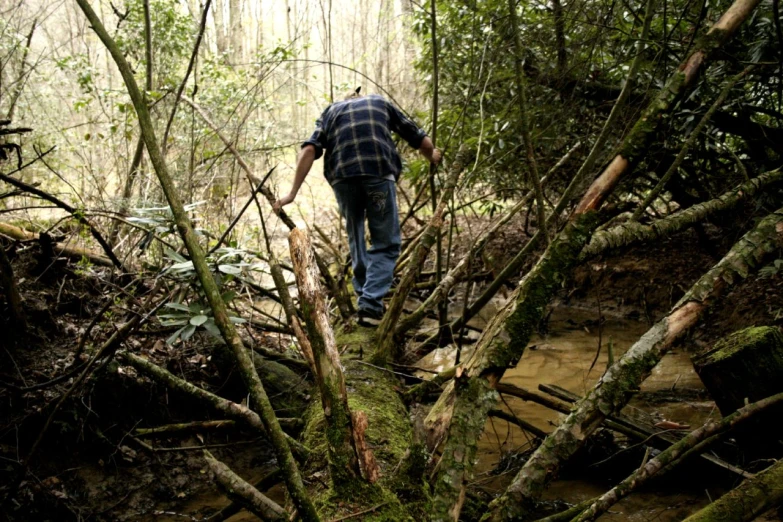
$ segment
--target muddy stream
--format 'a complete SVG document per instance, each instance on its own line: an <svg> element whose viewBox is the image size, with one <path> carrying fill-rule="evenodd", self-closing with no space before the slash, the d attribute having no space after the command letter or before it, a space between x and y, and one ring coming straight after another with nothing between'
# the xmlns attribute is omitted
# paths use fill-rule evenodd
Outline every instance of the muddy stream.
<svg viewBox="0 0 783 522"><path fill-rule="evenodd" d="M598 348L599 332L596 311L569 307L556 308L550 318L548 333L534 338L516 368L506 372L503 381L530 390L538 390L539 384L555 384L581 396L586 394L605 371L608 359L607 346L611 339L615 361L648 329L647 323L604 315L600 333L602 348L594 367L590 370ZM607 521L679 521L709 502L708 494L701 485L688 492L679 483L669 491L658 482L654 487L645 489L626 498L600 519ZM499 494L512 477L489 473L495 468L503 454L516 450L525 450L532 437L516 426L497 419L489 419L480 443L480 453L476 471L475 484L490 492ZM667 354L640 389L644 392L678 389L703 389L703 385L694 371L688 354L680 349ZM697 427L711 415L719 415L712 402L660 402L651 407L632 404L625 409L641 408L659 420L668 420ZM572 504L603 494L613 483L591 479L589 469L578 479L556 481L545 495L545 499L562 499ZM506 396L504 410L510 408L516 416L549 433L565 416L537 404ZM431 370L440 371L453 365L456 353L455 348L445 348L434 351L416 365ZM496 312L488 306L476 326ZM462 361L469 357L473 348L468 345L463 348Z"/></svg>

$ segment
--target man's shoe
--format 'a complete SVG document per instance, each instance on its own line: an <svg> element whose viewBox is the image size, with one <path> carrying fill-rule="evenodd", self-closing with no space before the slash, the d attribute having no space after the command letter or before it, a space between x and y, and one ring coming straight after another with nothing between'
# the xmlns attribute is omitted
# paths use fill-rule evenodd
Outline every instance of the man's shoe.
<svg viewBox="0 0 783 522"><path fill-rule="evenodd" d="M384 315L385 309L383 312L368 310L364 310L360 309L358 313L358 318L357 323L362 326L369 327L377 327L380 323Z"/></svg>

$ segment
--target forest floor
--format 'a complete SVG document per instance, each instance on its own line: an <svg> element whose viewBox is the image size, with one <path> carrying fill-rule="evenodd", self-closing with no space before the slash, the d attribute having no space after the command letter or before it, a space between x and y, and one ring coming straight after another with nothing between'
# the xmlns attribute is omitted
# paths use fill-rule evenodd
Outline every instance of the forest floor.
<svg viewBox="0 0 783 522"><path fill-rule="evenodd" d="M198 439L192 436L144 439L131 435L136 428L207 419L211 416L200 404L168 392L164 387L139 378L132 369L112 363L73 395L58 412L15 502L0 515L15 520L199 520L229 503L212 484L200 448L207 445L216 456L252 483L273 468L273 458L266 442L239 428L218 430ZM0 325L0 484L10 483L18 459L26 454L59 396L68 390L74 377L55 384L37 387L64 373L74 362L74 348L107 299L117 299L117 306L91 329L90 339L104 340L113 331L124 300L106 293L99 269L62 262L39 267L32 247L12 261L32 328L30 334L14 340L12 324ZM581 268L560 294L550 318L510 379L531 379L529 383L569 383L560 363L542 373L534 357L563 362L556 340L568 329L587 340L581 350L589 355L577 363L584 382L584 361L592 359L597 332L620 339L624 332L630 341L667 312L698 277L711 267L737 238L709 226L704 241L691 229L666 241L594 259ZM749 277L714 306L711 314L675 352L679 367L688 366L688 356L708 350L717 339L746 326L783 325L783 273ZM125 346L140 352L177 375L241 403L243 388L237 376L214 361L214 342L200 334L171 348L163 342L172 332L153 324L132 335ZM619 507L620 517L605 520L636 520L626 513L636 510L641 520L678 520L738 482L737 477L720 477L696 465L654 484ZM696 421L716 413L699 382L673 376L664 362L658 385L642 391L631 406L663 418L696 409ZM550 490L546 498L572 502L601 492L627 474L627 462L615 467L588 467L605 458L597 453L575 465ZM498 491L513 475L520 446L502 445L496 427L504 421L489 422L475 489L485 495ZM519 246L519 222L494 242L489 254L495 264ZM275 349L285 344L277 334L267 334L247 329L244 334L260 345ZM607 361L605 352L589 378L600 376ZM740 452L726 458L753 470ZM540 417L542 428L558 417ZM629 451L627 460L641 460L641 456ZM281 489L270 494L282 499ZM765 520L781 520L771 513ZM230 520L244 520L242 513Z"/></svg>

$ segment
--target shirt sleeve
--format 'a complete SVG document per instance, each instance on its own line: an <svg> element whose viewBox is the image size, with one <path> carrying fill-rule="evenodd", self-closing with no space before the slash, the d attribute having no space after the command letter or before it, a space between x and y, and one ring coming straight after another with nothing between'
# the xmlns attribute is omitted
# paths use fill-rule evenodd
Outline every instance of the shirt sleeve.
<svg viewBox="0 0 783 522"><path fill-rule="evenodd" d="M323 154L324 150L326 147L326 131L323 124L324 118L327 112L325 111L316 121L316 127L311 136L307 140L302 143L301 148L302 148L308 145L313 145L315 149L315 160L319 159Z"/></svg>
<svg viewBox="0 0 783 522"><path fill-rule="evenodd" d="M420 148L423 140L428 134L423 130L391 103L387 101L386 103L389 116L390 128L401 137L412 147L416 150Z"/></svg>

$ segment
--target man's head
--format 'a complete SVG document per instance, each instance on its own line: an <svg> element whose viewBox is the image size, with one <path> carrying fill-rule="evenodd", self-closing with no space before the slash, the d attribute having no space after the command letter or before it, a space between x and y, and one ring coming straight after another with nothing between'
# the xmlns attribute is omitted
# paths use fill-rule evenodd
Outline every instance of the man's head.
<svg viewBox="0 0 783 522"><path fill-rule="evenodd" d="M363 95L360 94L361 89L361 85L355 89L355 90L348 93L344 98L344 100L347 100L359 98Z"/></svg>

